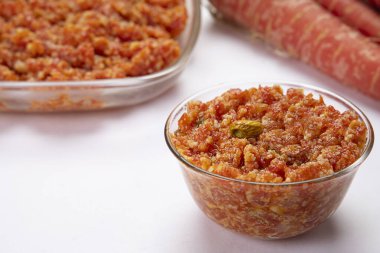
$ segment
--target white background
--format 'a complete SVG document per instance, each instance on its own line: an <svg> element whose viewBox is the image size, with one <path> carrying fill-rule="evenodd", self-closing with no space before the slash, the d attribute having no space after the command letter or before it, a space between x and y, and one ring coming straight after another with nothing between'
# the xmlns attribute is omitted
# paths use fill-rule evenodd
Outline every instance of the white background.
<svg viewBox="0 0 380 253"><path fill-rule="evenodd" d="M99 112L64 114L0 114L0 253L16 253L55 252L59 253L96 252L229 252L380 252L380 172L378 164L380 153L380 144L376 141L372 154L360 169L343 203L334 216L313 231L292 239L273 241L262 241L228 231L209 221L195 205L188 192L176 161L166 146L163 133L164 123L168 115L178 102L199 90L225 81L244 80L276 80L310 84L327 88L352 100L368 115L376 132L380 127L380 103L338 83L313 69L294 60L277 57L261 43L253 43L242 34L227 26L215 23L205 11L201 35L191 61L179 80L177 86L154 100L134 107Z"/></svg>

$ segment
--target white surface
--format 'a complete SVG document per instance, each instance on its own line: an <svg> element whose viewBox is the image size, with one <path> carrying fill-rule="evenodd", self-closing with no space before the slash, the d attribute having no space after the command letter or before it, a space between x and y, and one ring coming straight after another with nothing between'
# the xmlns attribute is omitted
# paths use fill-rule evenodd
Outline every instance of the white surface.
<svg viewBox="0 0 380 253"><path fill-rule="evenodd" d="M209 221L196 206L188 192L176 161L165 145L163 133L164 123L169 113L178 102L199 90L229 80L270 80L289 81L319 85L334 91L352 100L367 114L377 131L380 127L380 104L351 89L346 88L309 67L295 61L276 57L260 43L253 45L241 34L226 26L214 23L205 11L201 36L191 62L181 77L178 86L153 101L134 107L94 113L37 115L15 114L0 114L0 155L2 160L0 170L0 253L14 253L57 252L61 253L92 252L181 252L185 253L202 252L373 252L380 252L380 203L378 195L380 171L376 162L380 154L380 144L376 142L372 154L359 171L343 203L335 215L325 223L311 232L293 239L274 241L261 241L228 231Z"/></svg>

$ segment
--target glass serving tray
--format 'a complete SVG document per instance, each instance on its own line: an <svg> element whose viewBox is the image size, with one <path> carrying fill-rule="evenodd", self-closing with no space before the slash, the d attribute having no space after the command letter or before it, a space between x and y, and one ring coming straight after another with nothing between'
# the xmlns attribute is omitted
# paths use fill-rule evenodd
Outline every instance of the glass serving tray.
<svg viewBox="0 0 380 253"><path fill-rule="evenodd" d="M188 22L185 30L178 39L182 50L182 54L179 60L171 66L161 71L146 76L117 79L111 79L84 81L41 82L18 82L0 81L0 111L7 112L17 111L32 112L84 111L89 110L96 110L115 107L134 105L151 99L159 95L171 87L176 84L176 79L185 67L196 43L199 33L201 18L201 0L186 0L186 5L188 13Z"/></svg>

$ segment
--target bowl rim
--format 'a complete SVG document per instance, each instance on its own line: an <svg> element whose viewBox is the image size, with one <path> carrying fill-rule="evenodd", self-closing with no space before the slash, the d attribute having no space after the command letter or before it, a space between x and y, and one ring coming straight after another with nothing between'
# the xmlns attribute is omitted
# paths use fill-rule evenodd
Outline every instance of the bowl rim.
<svg viewBox="0 0 380 253"><path fill-rule="evenodd" d="M341 177L354 171L365 161L371 152L374 144L374 130L369 120L362 110L358 108L355 104L342 96L338 95L331 91L311 85L305 84L298 84L290 82L233 82L229 83L224 83L199 91L193 95L185 99L176 106L172 111L166 121L164 131L165 139L166 143L170 150L179 161L187 167L198 173L218 179L233 182L252 185L273 186L284 186L299 185L313 183L317 183L331 180L335 178ZM222 176L205 170L194 165L189 162L179 153L171 142L170 131L170 126L174 119L186 106L188 102L193 100L202 95L221 88L226 88L225 91L234 88L243 88L242 86L247 89L262 86L274 86L277 85L281 87L286 86L286 89L291 88L297 88L306 89L311 92L315 92L319 95L326 96L343 104L356 112L367 127L367 138L364 149L360 157L353 163L349 166L339 171L327 176L302 181L292 182L273 183L267 182L254 182Z"/></svg>
<svg viewBox="0 0 380 253"><path fill-rule="evenodd" d="M188 20L189 22L186 26L190 26L189 37L185 45L182 49L181 57L172 65L160 71L150 74L142 76L121 78L90 80L68 81L0 81L0 89L4 89L11 90L28 88L45 87L68 87L72 88L81 87L97 88L102 87L102 88L123 87L131 87L149 86L171 75L175 75L181 71L187 63L199 37L201 21L201 0L185 0L186 3L191 3L192 12L192 18Z"/></svg>

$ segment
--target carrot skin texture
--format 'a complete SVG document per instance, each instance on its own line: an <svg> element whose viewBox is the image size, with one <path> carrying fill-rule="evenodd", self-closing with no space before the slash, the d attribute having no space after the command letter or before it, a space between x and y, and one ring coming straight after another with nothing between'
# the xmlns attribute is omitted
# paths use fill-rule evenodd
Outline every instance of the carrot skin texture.
<svg viewBox="0 0 380 253"><path fill-rule="evenodd" d="M380 39L380 16L374 11L366 5L356 0L315 0L328 10L334 14L342 19L345 23L354 28L357 29L367 36L377 39Z"/></svg>
<svg viewBox="0 0 380 253"><path fill-rule="evenodd" d="M344 24L341 20L335 17L313 0L211 0L212 4L225 16L259 35L267 42L273 46L315 67L343 83L354 87L376 99L380 99L380 47L358 32Z"/></svg>

